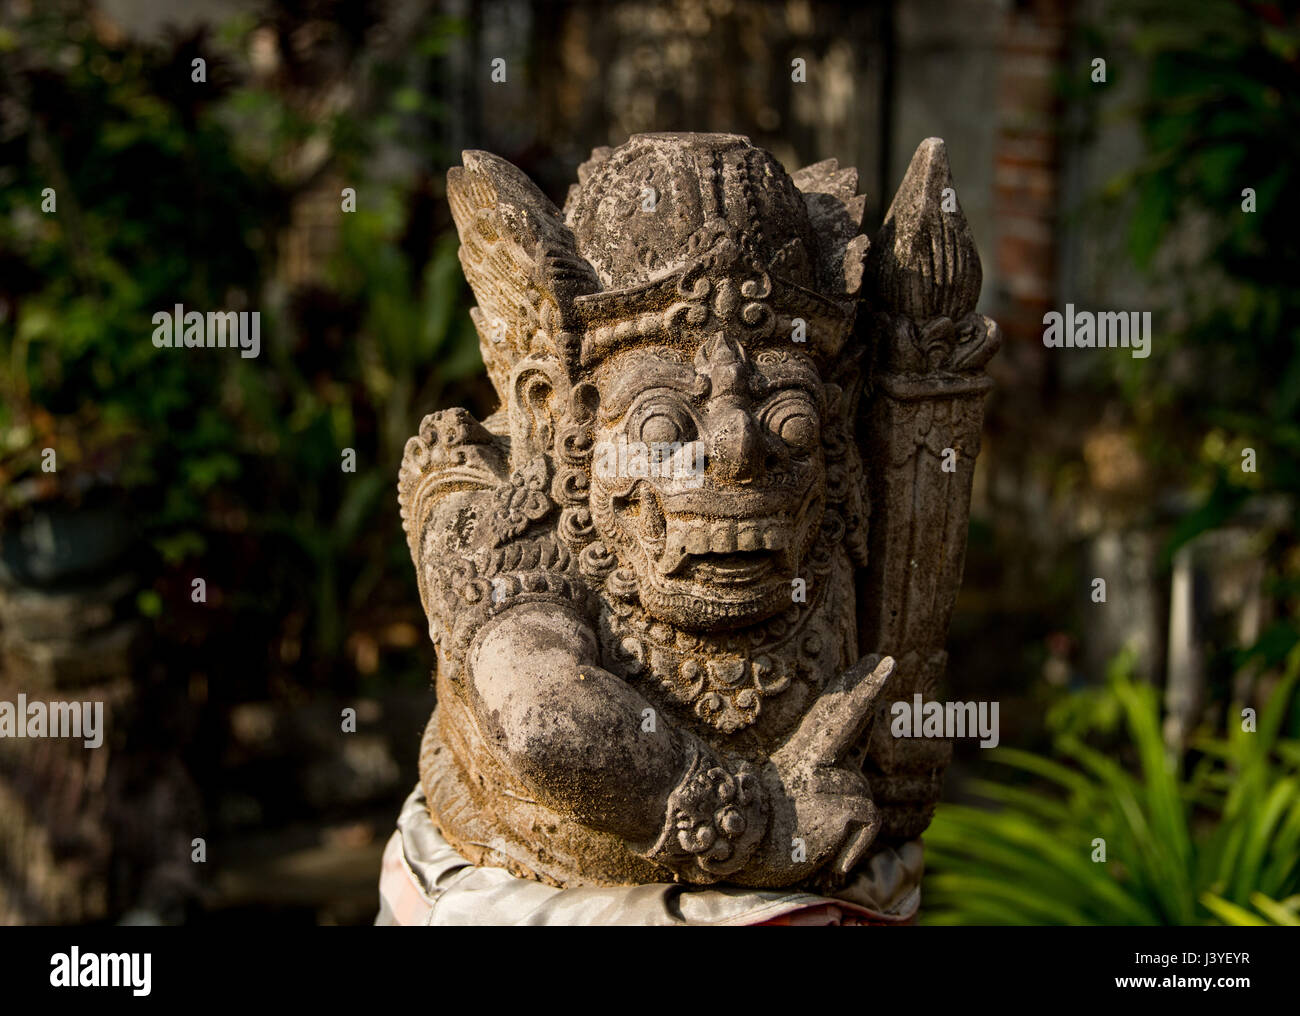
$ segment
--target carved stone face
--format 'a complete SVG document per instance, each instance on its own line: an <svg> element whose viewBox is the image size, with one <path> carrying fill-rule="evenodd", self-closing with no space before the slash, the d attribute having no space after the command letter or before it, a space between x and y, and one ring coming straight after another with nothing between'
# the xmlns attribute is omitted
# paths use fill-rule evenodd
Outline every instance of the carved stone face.
<svg viewBox="0 0 1300 1016"><path fill-rule="evenodd" d="M825 462L821 427L826 409L824 387L811 359L798 350L760 349L752 354L721 330L710 336L688 336L681 345L640 346L613 354L594 378L600 396L590 502L594 524L623 567L635 573L642 605L655 618L691 630L718 630L760 622L789 607L796 578L823 515L825 503Z"/></svg>

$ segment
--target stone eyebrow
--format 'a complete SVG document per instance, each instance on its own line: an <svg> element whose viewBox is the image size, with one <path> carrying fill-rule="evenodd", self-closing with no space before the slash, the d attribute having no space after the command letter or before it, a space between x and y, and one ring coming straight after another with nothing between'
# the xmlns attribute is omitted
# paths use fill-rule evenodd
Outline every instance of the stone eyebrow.
<svg viewBox="0 0 1300 1016"><path fill-rule="evenodd" d="M814 365L807 361L791 359L783 362L773 363L753 362L753 372L760 374L775 386L788 386L793 384L820 387L823 378Z"/></svg>
<svg viewBox="0 0 1300 1016"><path fill-rule="evenodd" d="M642 356L620 366L617 370L610 370L612 383L601 403L600 414L607 420L617 419L623 415L637 396L654 387L668 387L688 393L696 376L693 366L666 361L656 357Z"/></svg>
<svg viewBox="0 0 1300 1016"><path fill-rule="evenodd" d="M755 373L765 379L770 390L795 387L806 389L814 393L819 402L823 399L823 385L826 380L811 361L798 357L779 362L765 362L755 359L753 369Z"/></svg>

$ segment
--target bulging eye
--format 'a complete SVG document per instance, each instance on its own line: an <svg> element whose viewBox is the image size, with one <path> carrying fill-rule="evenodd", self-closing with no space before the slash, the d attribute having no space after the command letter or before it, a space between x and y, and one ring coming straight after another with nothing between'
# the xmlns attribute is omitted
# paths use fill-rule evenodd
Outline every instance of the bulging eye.
<svg viewBox="0 0 1300 1016"><path fill-rule="evenodd" d="M694 425L692 417L678 401L664 398L656 398L647 402L635 412L633 426L629 428L629 437L649 445L670 444L687 441L693 437Z"/></svg>
<svg viewBox="0 0 1300 1016"><path fill-rule="evenodd" d="M641 427L641 440L650 444L662 443L669 444L675 441L680 441L682 434L682 429L678 422L671 414L663 413L657 413L647 417Z"/></svg>
<svg viewBox="0 0 1300 1016"><path fill-rule="evenodd" d="M801 453L809 453L815 449L819 441L819 425L816 410L811 401L804 395L792 393L784 393L774 398L764 409L761 415L766 427L792 449Z"/></svg>

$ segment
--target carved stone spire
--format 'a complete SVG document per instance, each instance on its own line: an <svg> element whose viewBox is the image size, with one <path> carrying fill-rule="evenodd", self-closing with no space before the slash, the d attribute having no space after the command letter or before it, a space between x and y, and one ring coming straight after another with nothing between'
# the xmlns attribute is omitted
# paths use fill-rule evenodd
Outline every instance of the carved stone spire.
<svg viewBox="0 0 1300 1016"><path fill-rule="evenodd" d="M869 255L867 269L878 305L922 322L941 316L955 321L974 311L982 284L982 269L971 231L958 202L943 140L929 137L918 146Z"/></svg>

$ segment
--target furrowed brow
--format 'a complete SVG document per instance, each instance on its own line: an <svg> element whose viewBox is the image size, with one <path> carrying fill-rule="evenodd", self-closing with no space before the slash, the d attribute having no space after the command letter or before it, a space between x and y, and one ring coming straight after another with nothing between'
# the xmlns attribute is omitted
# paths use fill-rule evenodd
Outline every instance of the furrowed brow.
<svg viewBox="0 0 1300 1016"><path fill-rule="evenodd" d="M680 391L689 391L695 376L694 368L686 365L668 362L658 358L642 357L623 361L610 370L607 387L602 386L601 416L607 420L616 419L625 413L634 399L640 394L652 388L665 387Z"/></svg>

